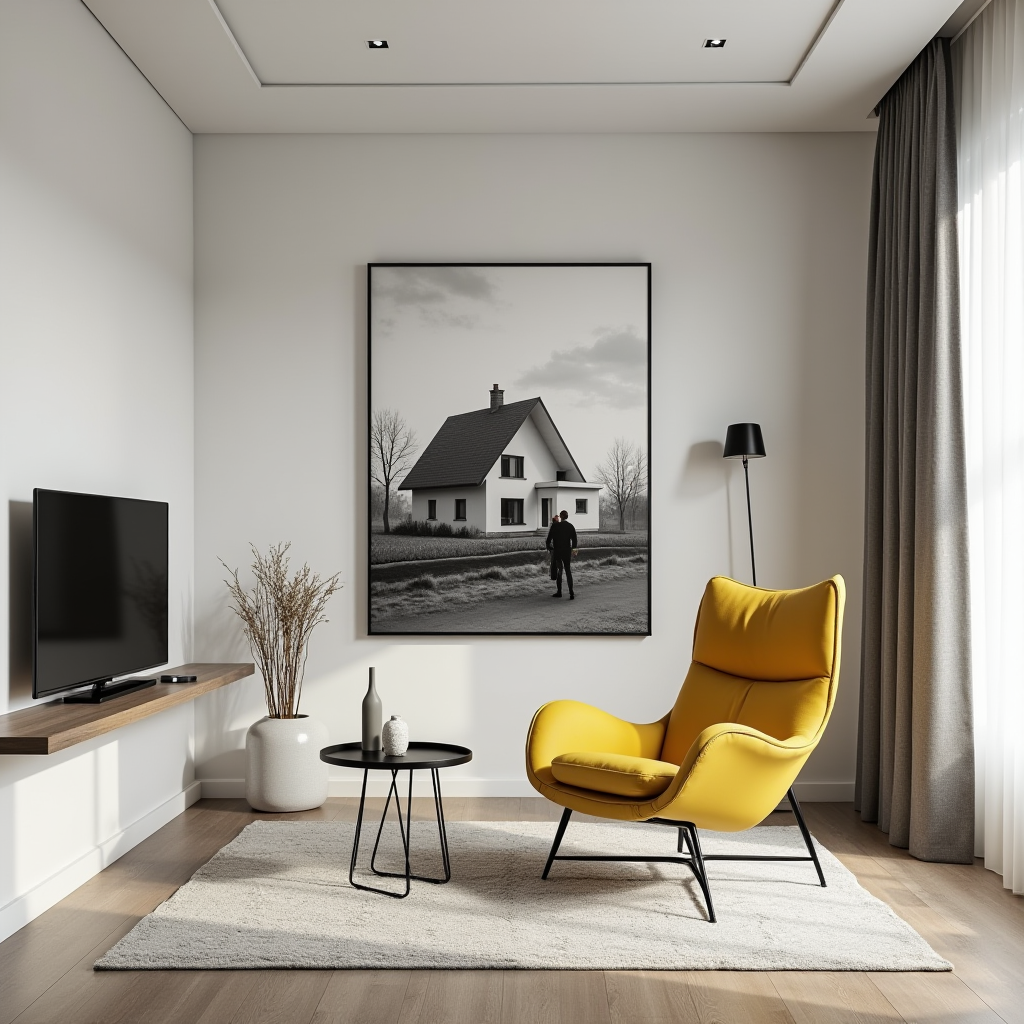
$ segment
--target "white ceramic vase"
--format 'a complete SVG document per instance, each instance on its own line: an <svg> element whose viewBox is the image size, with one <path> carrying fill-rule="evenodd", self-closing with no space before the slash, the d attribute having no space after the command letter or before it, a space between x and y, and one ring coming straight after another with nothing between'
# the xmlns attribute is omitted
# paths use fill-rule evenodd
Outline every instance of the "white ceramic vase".
<svg viewBox="0 0 1024 1024"><path fill-rule="evenodd" d="M247 771L246 800L254 810L275 812L298 811L319 807L326 801L328 789L328 765L320 759L320 750L328 744L328 733L325 724L303 715L290 719L264 717L249 727L246 738Z"/></svg>
<svg viewBox="0 0 1024 1024"><path fill-rule="evenodd" d="M401 756L407 752L409 744L409 733L407 724L400 716L394 715L383 725L382 734L382 747L386 756Z"/></svg>

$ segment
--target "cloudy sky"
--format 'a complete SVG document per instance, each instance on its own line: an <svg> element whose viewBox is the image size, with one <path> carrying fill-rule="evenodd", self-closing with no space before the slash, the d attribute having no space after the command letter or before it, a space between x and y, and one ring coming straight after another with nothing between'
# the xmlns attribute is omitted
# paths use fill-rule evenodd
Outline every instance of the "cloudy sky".
<svg viewBox="0 0 1024 1024"><path fill-rule="evenodd" d="M376 268L372 270L372 406L397 408L417 434L421 453L447 416L489 406L488 392L495 382L504 390L505 403L541 396L586 478L590 481L616 436L647 446L647 273L645 267L546 267L416 268Z"/></svg>

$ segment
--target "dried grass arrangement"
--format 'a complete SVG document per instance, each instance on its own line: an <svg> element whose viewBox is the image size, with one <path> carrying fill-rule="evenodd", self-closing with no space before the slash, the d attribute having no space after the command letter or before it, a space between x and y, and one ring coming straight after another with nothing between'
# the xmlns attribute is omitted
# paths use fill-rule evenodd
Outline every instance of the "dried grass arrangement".
<svg viewBox="0 0 1024 1024"><path fill-rule="evenodd" d="M290 542L270 546L268 555L264 556L252 545L254 585L251 591L244 591L237 572L220 560L232 578L225 581L233 602L233 609L242 621L243 631L264 681L268 715L272 718L297 718L310 634L317 625L327 620L325 613L327 601L343 585L339 582L340 572L323 580L305 564L290 579L288 574Z"/></svg>

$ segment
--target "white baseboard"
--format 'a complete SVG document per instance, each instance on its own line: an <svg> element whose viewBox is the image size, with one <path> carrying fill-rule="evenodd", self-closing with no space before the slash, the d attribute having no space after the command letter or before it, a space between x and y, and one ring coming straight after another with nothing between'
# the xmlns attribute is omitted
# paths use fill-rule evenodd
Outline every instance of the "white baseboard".
<svg viewBox="0 0 1024 1024"><path fill-rule="evenodd" d="M199 800L201 795L201 784L197 781L187 786L184 790L84 854L27 892L0 909L0 942L8 937L61 900Z"/></svg>
<svg viewBox="0 0 1024 1024"><path fill-rule="evenodd" d="M202 787L202 799L233 799L245 797L245 779L203 779L199 781Z"/></svg>
<svg viewBox="0 0 1024 1024"><path fill-rule="evenodd" d="M447 778L441 773L442 792L444 797L540 797L537 792L526 779L490 779L458 777ZM329 796L359 796L362 784L361 776L351 774L355 777L331 778L329 785ZM376 779L371 776L367 786L367 795L382 796L387 794L389 781L382 778ZM432 791L428 775L421 773L414 782L414 796L430 796ZM403 795L407 792L407 778L401 791Z"/></svg>
<svg viewBox="0 0 1024 1024"><path fill-rule="evenodd" d="M442 773L442 788L444 797L508 797L539 796L526 779L503 779L445 778ZM202 779L202 797L216 799L245 798L245 779ZM352 771L347 777L329 778L328 795L332 797L359 797L362 785L362 776ZM387 794L390 781L383 773L375 773L368 781L367 794L371 796L383 796ZM414 781L414 796L428 796L432 793L429 776L420 772ZM407 791L408 779L401 783L403 797Z"/></svg>
<svg viewBox="0 0 1024 1024"><path fill-rule="evenodd" d="M532 797L539 796L526 779L445 778L442 773L443 795L450 797ZM794 788L800 802L851 802L854 797L854 782L801 782L797 781ZM204 798L245 798L245 779L202 779L202 794ZM330 797L359 797L363 778L354 771L345 777L332 777L329 782L328 792ZM372 796L385 796L388 789L388 781L382 775L378 778L371 777L366 792ZM418 796L431 795L429 777L420 772L414 784L414 794Z"/></svg>

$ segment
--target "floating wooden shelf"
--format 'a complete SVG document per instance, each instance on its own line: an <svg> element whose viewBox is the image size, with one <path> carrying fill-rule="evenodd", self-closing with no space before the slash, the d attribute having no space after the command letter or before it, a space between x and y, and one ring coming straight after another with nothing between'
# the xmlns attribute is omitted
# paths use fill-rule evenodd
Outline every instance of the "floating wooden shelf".
<svg viewBox="0 0 1024 1024"><path fill-rule="evenodd" d="M254 673L254 665L250 663L227 664L195 663L160 670L152 674L158 678L163 674L196 675L197 681L192 683L156 685L100 704L64 704L61 699L0 716L0 754L50 754L148 717L174 706L184 703Z"/></svg>

